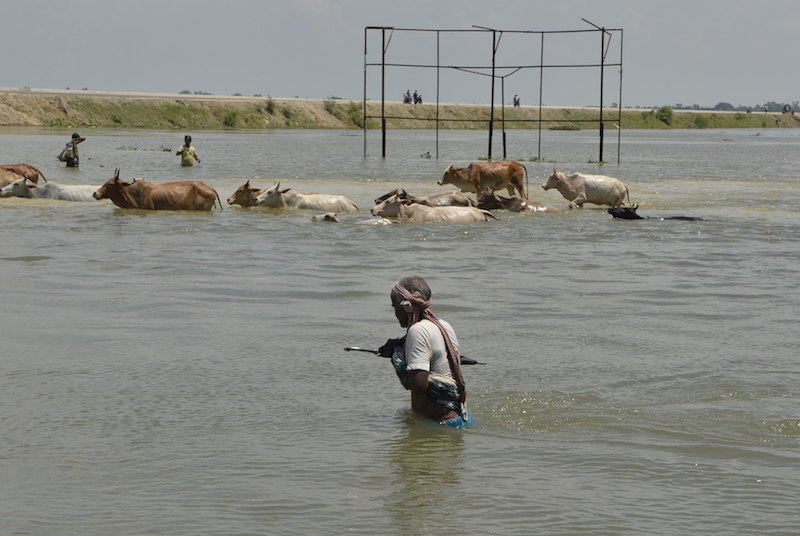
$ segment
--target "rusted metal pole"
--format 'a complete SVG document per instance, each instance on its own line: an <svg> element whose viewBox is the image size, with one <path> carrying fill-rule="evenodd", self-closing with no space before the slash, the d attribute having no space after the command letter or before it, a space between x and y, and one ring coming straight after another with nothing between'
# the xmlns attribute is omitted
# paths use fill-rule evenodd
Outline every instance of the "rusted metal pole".
<svg viewBox="0 0 800 536"><path fill-rule="evenodd" d="M603 163L604 130L603 113L604 66L605 54L605 29L601 27L601 62L600 85L600 131L599 162Z"/></svg>
<svg viewBox="0 0 800 536"><path fill-rule="evenodd" d="M490 109L489 132L489 136L488 157L490 161L492 158L492 139L493 133L494 111L494 101L495 79L495 67L496 45L496 31L492 30L493 39L492 68L492 72L491 79L492 83L491 88L491 104Z"/></svg>
<svg viewBox="0 0 800 536"><path fill-rule="evenodd" d="M539 73L540 71L539 103L538 132L538 151L537 158L540 162L542 158L541 151L542 127L542 110L543 88L544 60L544 39L545 35L542 31L541 38L540 65Z"/></svg>
<svg viewBox="0 0 800 536"><path fill-rule="evenodd" d="M504 105L504 85L505 75L501 79L501 117L502 133L503 153L503 157L505 160L507 156L506 147L506 133L505 128Z"/></svg>
<svg viewBox="0 0 800 536"><path fill-rule="evenodd" d="M437 39L437 75L436 98L436 159L438 160L439 155L438 151L439 141L439 121L440 99L440 30L436 32Z"/></svg>
<svg viewBox="0 0 800 536"><path fill-rule="evenodd" d="M620 73L619 92L618 115L619 122L618 129L618 145L617 164L621 163L620 162L621 145L622 117L621 113L622 107L622 84L623 70L622 63L623 41L623 31L624 30L620 29L620 42L621 40L620 49Z"/></svg>
<svg viewBox="0 0 800 536"><path fill-rule="evenodd" d="M364 76L363 99L363 120L364 142L364 156L367 157L367 84L367 73L368 55L367 50L368 28L365 27L364 36Z"/></svg>
<svg viewBox="0 0 800 536"><path fill-rule="evenodd" d="M381 101L381 111L382 133L382 157L386 158L386 129L385 106L385 56L386 52L385 29L382 29L382 78Z"/></svg>

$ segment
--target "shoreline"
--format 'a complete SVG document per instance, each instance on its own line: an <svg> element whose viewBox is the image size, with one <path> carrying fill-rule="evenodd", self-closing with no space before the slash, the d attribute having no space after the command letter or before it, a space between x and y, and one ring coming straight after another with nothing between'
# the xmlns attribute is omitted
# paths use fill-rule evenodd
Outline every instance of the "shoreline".
<svg viewBox="0 0 800 536"><path fill-rule="evenodd" d="M362 100L289 98L232 95L182 94L19 88L0 88L0 126L71 128L104 127L178 130L263 129L361 129L363 125L363 104ZM643 129L762 128L800 128L800 114L691 110L672 110L669 124L658 118L655 109L627 108L603 108L605 128ZM388 129L435 129L438 116L440 129L487 130L491 111L490 104L445 103L413 105L397 101L386 101L385 110ZM542 130L598 130L600 108L526 105L515 108L510 105L494 104L494 127L499 130L505 117L505 129L539 129L538 120L541 114ZM380 128L381 102L367 101L367 127L372 130Z"/></svg>

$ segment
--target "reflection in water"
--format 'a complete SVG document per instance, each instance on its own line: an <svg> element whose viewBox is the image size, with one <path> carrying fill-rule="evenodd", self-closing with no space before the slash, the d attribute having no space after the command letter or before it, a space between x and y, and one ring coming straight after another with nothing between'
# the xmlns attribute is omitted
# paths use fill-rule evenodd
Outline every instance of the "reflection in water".
<svg viewBox="0 0 800 536"><path fill-rule="evenodd" d="M421 417L409 409L401 414L402 430L389 444L390 460L392 467L393 492L386 496L387 507L396 527L401 527L413 533L422 533L433 527L438 527L437 532L442 533L441 527L446 526L455 531L466 533L466 528L456 526L459 512L463 505L458 499L460 495L461 473L463 466L461 455L464 449L464 431L445 427Z"/></svg>

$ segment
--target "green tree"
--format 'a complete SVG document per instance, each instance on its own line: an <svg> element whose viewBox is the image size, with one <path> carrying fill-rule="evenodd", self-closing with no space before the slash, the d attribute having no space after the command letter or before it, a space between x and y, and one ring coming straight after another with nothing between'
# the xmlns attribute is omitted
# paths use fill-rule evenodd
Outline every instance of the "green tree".
<svg viewBox="0 0 800 536"><path fill-rule="evenodd" d="M655 115L657 119L661 121L667 125L671 125L673 116L673 110L668 106L664 106L659 108Z"/></svg>

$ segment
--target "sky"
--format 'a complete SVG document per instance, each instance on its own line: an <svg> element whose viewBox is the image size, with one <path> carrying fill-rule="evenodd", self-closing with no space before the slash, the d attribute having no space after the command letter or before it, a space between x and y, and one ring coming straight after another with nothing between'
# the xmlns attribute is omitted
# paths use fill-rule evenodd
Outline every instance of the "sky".
<svg viewBox="0 0 800 536"><path fill-rule="evenodd" d="M510 102L516 93L524 103L560 106L586 106L600 103L600 62L604 43L609 46L602 75L604 106L656 107L666 105L713 107L719 102L753 106L771 101L790 104L800 100L800 73L791 58L798 45L794 0L741 1L737 0L566 0L407 0L402 2L370 0L196 0L180 2L171 0L69 0L8 1L3 7L3 51L0 55L0 87L174 93L182 91L281 97L363 99L365 88L365 32L368 64L366 82L368 98L398 100L406 90L420 91L426 102L490 103L492 96L491 73L493 37L496 41L495 102ZM422 64L428 67L387 66L383 86L381 69L382 31L364 29L378 26L447 32L387 31L386 63L393 64ZM599 31L582 19L611 30L603 42ZM546 67L539 79L539 65L592 65L588 67ZM505 31L501 34L475 29L474 25ZM549 33L564 30L596 30L566 34Z"/></svg>

